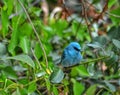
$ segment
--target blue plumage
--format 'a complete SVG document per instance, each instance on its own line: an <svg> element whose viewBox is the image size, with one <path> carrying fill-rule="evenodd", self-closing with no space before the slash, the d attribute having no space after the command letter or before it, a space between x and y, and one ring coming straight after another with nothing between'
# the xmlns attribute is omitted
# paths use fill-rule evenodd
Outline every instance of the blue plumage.
<svg viewBox="0 0 120 95"><path fill-rule="evenodd" d="M60 64L64 67L68 67L73 66L77 64L79 64L82 59L81 51L81 47L80 47L79 43L75 42L71 42L64 50L62 55Z"/></svg>

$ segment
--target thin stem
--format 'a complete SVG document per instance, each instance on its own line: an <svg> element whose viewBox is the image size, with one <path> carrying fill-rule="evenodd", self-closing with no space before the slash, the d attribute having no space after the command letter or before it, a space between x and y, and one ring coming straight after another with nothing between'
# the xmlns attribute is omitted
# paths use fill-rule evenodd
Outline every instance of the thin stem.
<svg viewBox="0 0 120 95"><path fill-rule="evenodd" d="M80 62L82 63L78 65L82 65L86 64L97 61L104 59L106 59L110 57L111 56L103 56L105 57L96 58L98 59L93 59L89 61L85 62ZM74 67L75 67L79 66L77 65L73 66L67 68L70 69Z"/></svg>
<svg viewBox="0 0 120 95"><path fill-rule="evenodd" d="M42 69L38 59L35 54L33 49L31 48L32 53L34 57L37 62L40 69L41 70Z"/></svg>
<svg viewBox="0 0 120 95"><path fill-rule="evenodd" d="M42 43L36 30L34 26L28 13L26 10L26 9L20 0L18 0L19 3L23 9L31 25L36 36L40 45L43 52L46 63L47 69L48 67L48 62L46 53Z"/></svg>
<svg viewBox="0 0 120 95"><path fill-rule="evenodd" d="M90 25L88 22L87 17L88 19L86 11L85 4L84 0L82 0L83 10L85 18L85 21L87 25L89 34L91 38L92 41L92 36L91 32Z"/></svg>
<svg viewBox="0 0 120 95"><path fill-rule="evenodd" d="M120 18L120 16L115 14L109 13L111 12L106 12L106 14L107 14L114 17L119 18Z"/></svg>
<svg viewBox="0 0 120 95"><path fill-rule="evenodd" d="M104 59L110 58L108 57L110 56L106 56L102 57L95 59L85 62L81 63L80 65L89 63L97 61Z"/></svg>
<svg viewBox="0 0 120 95"><path fill-rule="evenodd" d="M41 79L41 78L42 77L38 78L32 81L27 84L23 85L23 87L26 87L32 84L33 83L34 83Z"/></svg>
<svg viewBox="0 0 120 95"><path fill-rule="evenodd" d="M82 18L77 28L75 35L76 38L77 34L79 31L80 26L83 20L83 18Z"/></svg>

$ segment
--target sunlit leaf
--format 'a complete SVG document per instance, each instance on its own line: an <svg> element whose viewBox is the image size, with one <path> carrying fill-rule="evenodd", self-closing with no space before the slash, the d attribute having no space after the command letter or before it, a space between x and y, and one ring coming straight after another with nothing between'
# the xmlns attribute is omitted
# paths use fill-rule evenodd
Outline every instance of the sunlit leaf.
<svg viewBox="0 0 120 95"><path fill-rule="evenodd" d="M14 0L4 0L5 5L6 4L8 16L9 15L11 14L14 7L13 3L14 5L13 1L14 3Z"/></svg>
<svg viewBox="0 0 120 95"><path fill-rule="evenodd" d="M1 9L1 14L2 26L2 33L3 37L5 37L8 31L9 22L8 17L8 15L5 9Z"/></svg>
<svg viewBox="0 0 120 95"><path fill-rule="evenodd" d="M15 49L14 51L15 48L18 44L20 33L18 29L18 25L21 18L22 17L17 17L13 19L12 20L13 29L11 39L9 44L8 47L9 52L13 55L15 55Z"/></svg>
<svg viewBox="0 0 120 95"><path fill-rule="evenodd" d="M5 59L12 59L16 60L21 61L27 64L33 68L35 68L35 65L32 59L27 55L21 54L22 55L17 55L12 57L8 57Z"/></svg>
<svg viewBox="0 0 120 95"><path fill-rule="evenodd" d="M45 75L47 73L43 72L38 73L36 75L37 77L41 77Z"/></svg>
<svg viewBox="0 0 120 95"><path fill-rule="evenodd" d="M74 79L70 80L73 82L73 89L74 95L82 95L82 94L85 89L84 85L78 82Z"/></svg>
<svg viewBox="0 0 120 95"><path fill-rule="evenodd" d="M87 46L94 48L98 48L98 49L102 48L100 44L97 42L96 42L92 44L87 44Z"/></svg>
<svg viewBox="0 0 120 95"><path fill-rule="evenodd" d="M87 68L82 65L80 66L75 68L77 71L79 75L84 76L90 76L90 75L87 70Z"/></svg>
<svg viewBox="0 0 120 95"><path fill-rule="evenodd" d="M23 88L19 88L20 94L23 95L27 95L28 93L28 88L24 88L26 87Z"/></svg>
<svg viewBox="0 0 120 95"><path fill-rule="evenodd" d="M0 95L7 95L7 92L5 90L1 90L0 93Z"/></svg>
<svg viewBox="0 0 120 95"><path fill-rule="evenodd" d="M54 95L59 95L57 87L56 88L53 84L53 91Z"/></svg>
<svg viewBox="0 0 120 95"><path fill-rule="evenodd" d="M91 76L93 76L95 72L94 68L94 64L89 64L87 70Z"/></svg>
<svg viewBox="0 0 120 95"><path fill-rule="evenodd" d="M22 49L24 53L28 54L30 50L30 41L26 36L22 36L20 40L20 46Z"/></svg>
<svg viewBox="0 0 120 95"><path fill-rule="evenodd" d="M87 90L85 93L87 94L85 95L95 95L95 92L97 88L97 87L96 83L95 85L91 85Z"/></svg>
<svg viewBox="0 0 120 95"><path fill-rule="evenodd" d="M47 80L49 79L45 80L46 84L46 87L49 91L51 88L51 84L49 80Z"/></svg>
<svg viewBox="0 0 120 95"><path fill-rule="evenodd" d="M108 2L108 7L110 8L116 3L118 2L115 0L110 0L110 2Z"/></svg>
<svg viewBox="0 0 120 95"><path fill-rule="evenodd" d="M16 91L13 92L12 95L21 95L18 87L16 90Z"/></svg>
<svg viewBox="0 0 120 95"><path fill-rule="evenodd" d="M20 31L21 32L22 36L27 36L28 37L28 36L30 37L32 35L32 27L31 27L30 23L25 23L21 26ZM23 18L21 18L21 22L24 22L24 19ZM23 20L23 21L22 20Z"/></svg>
<svg viewBox="0 0 120 95"><path fill-rule="evenodd" d="M72 30L74 34L75 36L75 33L79 30L80 26L79 28L79 23L77 21L73 21L72 24Z"/></svg>
<svg viewBox="0 0 120 95"><path fill-rule="evenodd" d="M37 86L36 83L37 82L34 82L30 83L30 84L28 88L28 93L31 93L35 91Z"/></svg>
<svg viewBox="0 0 120 95"><path fill-rule="evenodd" d="M119 9L120 11L120 7L116 8L115 9L110 11L110 13L118 16L120 15ZM117 25L120 21L120 19L119 19L116 17L111 15L112 22Z"/></svg>
<svg viewBox="0 0 120 95"><path fill-rule="evenodd" d="M40 44L36 43L34 51L35 51L35 54L38 59L42 56L42 50L40 46Z"/></svg>
<svg viewBox="0 0 120 95"><path fill-rule="evenodd" d="M112 40L112 41L115 46L120 49L120 41L115 39Z"/></svg>

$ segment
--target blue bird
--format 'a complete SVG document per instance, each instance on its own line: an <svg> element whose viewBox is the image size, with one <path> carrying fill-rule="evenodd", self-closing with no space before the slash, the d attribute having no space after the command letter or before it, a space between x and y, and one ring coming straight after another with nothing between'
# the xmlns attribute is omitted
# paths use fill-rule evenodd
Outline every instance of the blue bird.
<svg viewBox="0 0 120 95"><path fill-rule="evenodd" d="M81 50L80 44L76 42L71 42L64 50L62 55L60 64L64 67L68 67L73 66L79 64L82 59Z"/></svg>

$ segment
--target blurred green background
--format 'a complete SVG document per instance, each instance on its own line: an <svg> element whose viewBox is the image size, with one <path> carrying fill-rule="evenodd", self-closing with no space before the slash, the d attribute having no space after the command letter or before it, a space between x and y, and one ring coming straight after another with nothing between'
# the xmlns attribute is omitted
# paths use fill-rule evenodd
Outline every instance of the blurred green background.
<svg viewBox="0 0 120 95"><path fill-rule="evenodd" d="M63 0L46 0L1 0L0 3L0 95L120 95L120 11L120 1L118 0ZM81 44L82 50L83 59L79 66L71 67L69 73L65 73L61 69L57 69L55 65L60 60L63 49L72 41L76 41ZM55 71L55 72L51 77L51 73ZM63 77L64 73L65 74L64 78ZM59 81L59 83L56 82Z"/></svg>

